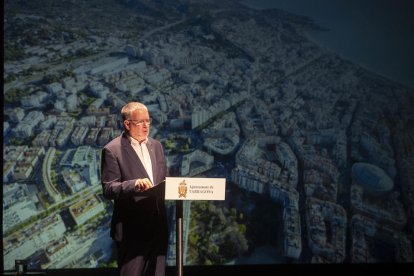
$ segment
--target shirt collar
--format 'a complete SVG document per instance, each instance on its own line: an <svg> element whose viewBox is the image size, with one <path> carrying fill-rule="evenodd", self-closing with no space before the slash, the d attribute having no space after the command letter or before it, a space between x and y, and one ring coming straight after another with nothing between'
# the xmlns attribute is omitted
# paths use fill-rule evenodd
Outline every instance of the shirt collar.
<svg viewBox="0 0 414 276"><path fill-rule="evenodd" d="M142 144L147 144L148 140L148 137L144 140L141 142L140 142L134 138L132 136L128 135L128 138L132 145L138 145L140 146Z"/></svg>

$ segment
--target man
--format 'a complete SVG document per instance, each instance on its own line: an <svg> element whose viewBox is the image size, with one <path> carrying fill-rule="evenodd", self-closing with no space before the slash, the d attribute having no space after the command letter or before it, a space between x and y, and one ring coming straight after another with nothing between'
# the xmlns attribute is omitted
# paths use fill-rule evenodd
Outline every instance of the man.
<svg viewBox="0 0 414 276"><path fill-rule="evenodd" d="M163 191L152 187L165 180L168 173L166 161L161 143L149 137L151 120L147 107L140 102L130 102L123 107L121 111L124 129L122 134L108 143L102 150L102 180L103 194L106 198L114 200L114 206L111 225L111 237L116 241L118 257L118 266L121 276L143 276L152 275L161 276L165 275L166 256L168 240L167 222Z"/></svg>

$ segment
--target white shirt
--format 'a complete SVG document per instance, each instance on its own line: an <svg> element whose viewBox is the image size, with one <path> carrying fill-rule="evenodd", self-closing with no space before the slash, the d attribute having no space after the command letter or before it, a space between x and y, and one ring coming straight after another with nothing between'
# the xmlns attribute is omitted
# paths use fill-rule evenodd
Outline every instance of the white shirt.
<svg viewBox="0 0 414 276"><path fill-rule="evenodd" d="M152 184L153 186L154 184L151 159L150 158L149 151L147 146L148 138L147 138L142 142L141 143L132 137L130 137L131 145L137 154L144 167L149 177Z"/></svg>

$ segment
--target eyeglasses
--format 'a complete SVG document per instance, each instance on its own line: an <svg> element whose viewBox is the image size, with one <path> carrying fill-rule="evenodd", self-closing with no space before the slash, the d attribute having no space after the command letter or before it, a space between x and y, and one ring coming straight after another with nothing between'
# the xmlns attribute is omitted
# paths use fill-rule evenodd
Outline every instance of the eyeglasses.
<svg viewBox="0 0 414 276"><path fill-rule="evenodd" d="M127 120L133 123L134 125L139 126L146 124L146 125L150 125L152 121L151 117L150 119L138 120Z"/></svg>

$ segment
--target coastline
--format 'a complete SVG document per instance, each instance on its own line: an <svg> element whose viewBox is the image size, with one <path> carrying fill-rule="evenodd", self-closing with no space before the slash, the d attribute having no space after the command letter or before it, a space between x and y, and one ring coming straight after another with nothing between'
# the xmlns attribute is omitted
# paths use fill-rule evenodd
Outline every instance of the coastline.
<svg viewBox="0 0 414 276"><path fill-rule="evenodd" d="M403 86L409 89L414 89L414 83L408 83L402 80L395 79L393 76L388 75L385 73L381 72L374 68L372 68L368 65L352 57L347 56L330 47L316 38L312 33L327 31L329 32L331 30L315 30L302 33L307 39L325 51L334 55L335 55L344 60L350 62L371 74L373 74L387 81L391 82L395 85Z"/></svg>
<svg viewBox="0 0 414 276"><path fill-rule="evenodd" d="M351 26L357 29L358 25L353 25L347 26L345 21L337 25L335 20L329 21L322 25L316 18L306 14L297 13L278 7L276 2L272 2L270 7L268 1L247 1L243 0L238 2L247 8L259 11L271 9L280 9L293 14L310 18L321 29L315 29L302 33L307 39L318 46L322 49L336 55L345 60L351 62L369 72L394 83L404 86L410 89L414 89L414 70L410 68L410 58L414 60L414 53L406 57L402 54L398 52L398 48L390 44L388 48L384 47L369 48L370 43L376 45L382 45L373 41L366 42L363 36L355 30L355 34L353 34ZM361 43L353 43L347 40L358 41ZM374 53L381 57L374 57ZM389 54L380 54L384 52Z"/></svg>

